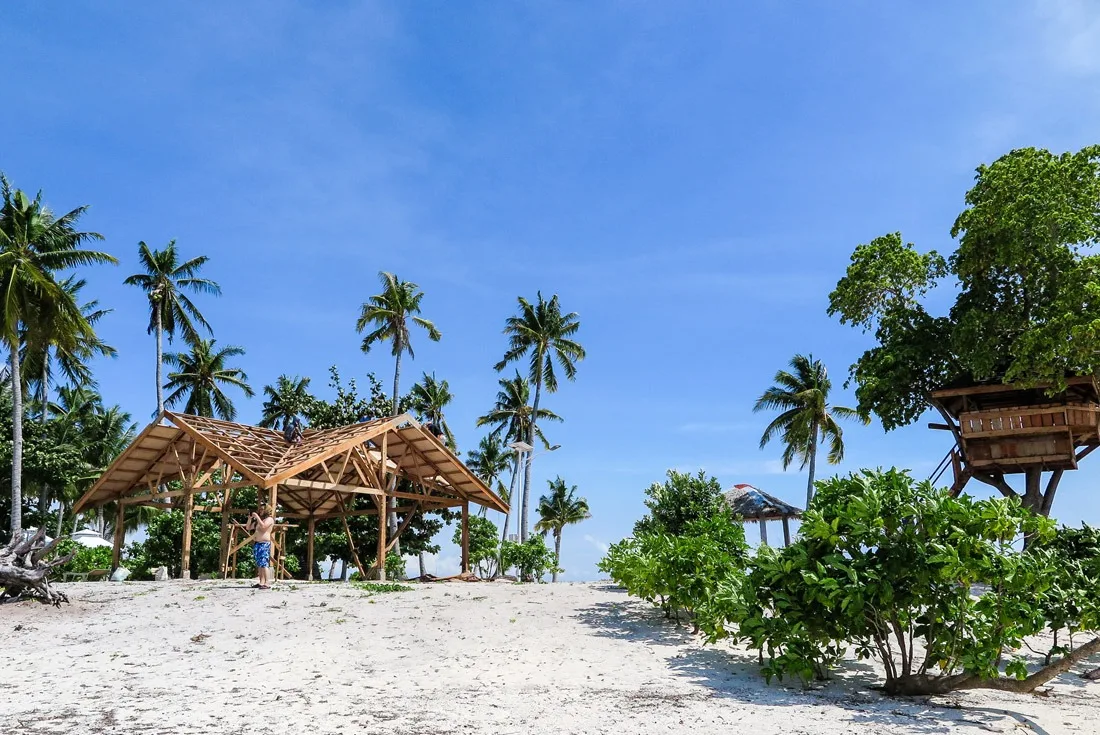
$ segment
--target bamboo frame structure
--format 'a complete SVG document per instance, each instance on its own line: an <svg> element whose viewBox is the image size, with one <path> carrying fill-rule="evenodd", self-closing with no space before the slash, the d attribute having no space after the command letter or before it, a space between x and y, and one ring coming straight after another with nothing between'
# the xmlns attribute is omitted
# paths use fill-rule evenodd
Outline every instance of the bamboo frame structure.
<svg viewBox="0 0 1100 735"><path fill-rule="evenodd" d="M347 521L348 516L380 515L376 563L378 575L385 579L384 559L417 514L447 508L462 508L463 571L468 571L468 520L471 503L506 513L509 507L432 434L407 414L326 430L307 430L299 443L287 443L279 431L166 411L140 433L75 505L74 513L117 501L120 517L127 506L183 507L182 577L189 578L192 517L196 510L221 514L220 573L226 577L236 550L236 516L247 516L252 510L233 507L233 497L237 489L252 488L274 508L278 517L307 521L307 578L312 578L316 521L341 518L354 562L365 576L368 571L360 561ZM391 498L403 505L389 511L403 516L391 538L386 524L387 502ZM348 501L359 495L371 496L376 508L350 510ZM125 534L116 534L113 560L117 567ZM414 491L398 490L398 479L406 479Z"/></svg>

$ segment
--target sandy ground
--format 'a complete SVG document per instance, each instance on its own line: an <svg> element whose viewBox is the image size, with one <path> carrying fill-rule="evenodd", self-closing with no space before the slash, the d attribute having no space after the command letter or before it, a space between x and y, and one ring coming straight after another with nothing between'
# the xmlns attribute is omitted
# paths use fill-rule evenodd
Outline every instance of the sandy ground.
<svg viewBox="0 0 1100 735"><path fill-rule="evenodd" d="M1019 696L991 692L967 693L929 700L891 700L868 689L877 679L866 663L850 665L843 679L813 690L764 684L751 653L733 648L701 646L686 630L661 622L659 613L605 584L514 585L507 583L456 583L418 585L410 592L373 594L342 584L284 584L270 592L251 591L244 582L63 584L73 603L59 610L29 603L0 605L0 732L47 733L411 733L607 733L732 732L756 735L808 733L1096 733L1100 719L1100 687L1066 676L1044 696Z"/></svg>

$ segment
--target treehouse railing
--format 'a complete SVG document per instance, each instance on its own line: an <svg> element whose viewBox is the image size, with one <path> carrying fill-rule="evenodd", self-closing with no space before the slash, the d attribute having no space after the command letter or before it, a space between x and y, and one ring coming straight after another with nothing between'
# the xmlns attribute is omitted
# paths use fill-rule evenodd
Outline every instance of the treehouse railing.
<svg viewBox="0 0 1100 735"><path fill-rule="evenodd" d="M1079 429L1083 431L1096 431L1100 420L1100 408L1080 405L1021 407L962 413L959 417L959 427L963 437L968 439L1027 434L1041 434L1060 429Z"/></svg>

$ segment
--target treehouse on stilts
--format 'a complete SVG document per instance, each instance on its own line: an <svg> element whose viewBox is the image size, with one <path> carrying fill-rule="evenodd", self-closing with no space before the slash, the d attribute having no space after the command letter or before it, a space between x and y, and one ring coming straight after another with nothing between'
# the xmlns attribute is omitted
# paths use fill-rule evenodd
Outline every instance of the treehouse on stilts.
<svg viewBox="0 0 1100 735"><path fill-rule="evenodd" d="M507 513L509 506L472 473L438 438L407 414L325 430L306 430L299 442L289 443L282 433L269 429L166 411L138 435L75 506L74 513L115 502L117 515L112 566L118 567L124 538L123 517L127 506L139 505L184 511L181 567L183 578L189 577L193 512L221 514L220 572L229 575L229 560L246 541L234 532L254 509L234 507L234 492L254 487L260 502L267 502L285 524L304 524L307 528L307 578L313 579L315 526L319 520L341 519L354 565L367 574L347 522L347 517L384 514L388 498L397 498L399 526L389 538L386 522L380 522L374 568L379 579L385 579L384 557L417 514L437 509L459 509L462 515L462 573L470 573L468 520L471 504ZM364 495L372 498L373 507L356 509L354 499ZM278 549L278 560L286 553Z"/></svg>
<svg viewBox="0 0 1100 735"><path fill-rule="evenodd" d="M951 493L958 496L971 478L990 485L1006 496L1020 498L1024 506L1048 516L1063 472L1078 468L1078 463L1100 445L1100 390L1094 377L1075 377L1067 380L1065 390L1050 395L1048 387L1021 388L1009 385L977 385L939 390L932 394L931 402L945 422L928 424L930 428L951 431L956 444L932 475L936 483L952 469ZM1006 475L1024 474L1025 486L1021 495L1006 482Z"/></svg>

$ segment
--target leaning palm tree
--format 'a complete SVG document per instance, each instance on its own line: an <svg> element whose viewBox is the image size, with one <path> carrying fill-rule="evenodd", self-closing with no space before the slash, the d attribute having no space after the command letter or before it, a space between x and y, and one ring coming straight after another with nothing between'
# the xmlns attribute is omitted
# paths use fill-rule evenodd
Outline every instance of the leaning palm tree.
<svg viewBox="0 0 1100 735"><path fill-rule="evenodd" d="M511 453L498 436L489 435L481 438L478 448L467 453L467 464L474 473L489 487L496 490L505 502L509 502L509 493L498 478L508 470L511 463ZM487 506L482 506L480 513L484 518L487 512Z"/></svg>
<svg viewBox="0 0 1100 735"><path fill-rule="evenodd" d="M534 530L542 534L553 533L555 544L555 567L552 573L552 582L556 582L560 564L560 547L563 528L567 525L575 524L591 517L586 499L575 497L576 485L568 487L560 476L549 482L550 494L541 497L537 509L540 519L535 525Z"/></svg>
<svg viewBox="0 0 1100 735"><path fill-rule="evenodd" d="M310 378L291 377L284 374L278 377L275 386L268 385L264 387L264 393L267 398L262 407L262 416L259 424L261 427L285 429L295 420L302 416L310 396L308 389Z"/></svg>
<svg viewBox="0 0 1100 735"><path fill-rule="evenodd" d="M56 347L75 350L82 340L90 339L94 330L57 281L56 274L79 266L118 262L107 253L80 249L86 241L103 239L98 233L77 231L76 224L87 208L80 207L58 217L43 204L41 191L32 200L23 191L13 189L7 178L0 175L0 341L9 350L9 366L13 398L11 535L15 537L22 533L23 378L20 359L22 335L34 325L64 324L67 328L56 331Z"/></svg>
<svg viewBox="0 0 1100 735"><path fill-rule="evenodd" d="M143 241L138 243L139 259L144 271L126 278L123 283L140 287L147 294L150 311L148 333L156 336L156 368L157 414L164 412L165 402L163 396L163 336L167 335L170 344L179 332L189 344L196 344L200 338L195 323L212 333L211 326L184 292L220 295L220 287L216 282L198 276L198 271L210 260L204 255L180 263L174 238L161 250L151 250Z"/></svg>
<svg viewBox="0 0 1100 735"><path fill-rule="evenodd" d="M539 292L535 304L522 297L518 299L520 314L508 318L504 332L509 338L509 349L494 368L500 372L509 364L530 355L529 378L535 386L530 423L526 443L534 445L542 389L544 385L549 393L556 392L558 385L555 362L560 366L569 381L575 380L577 362L585 358L585 349L573 339L580 327L578 315L574 312L563 314L556 294L547 302ZM528 454L525 464L521 511L521 542L526 540L528 532L528 510L532 468L532 455Z"/></svg>
<svg viewBox="0 0 1100 735"><path fill-rule="evenodd" d="M244 349L237 346L228 346L215 351L215 340L199 339L188 353L169 353L164 356L165 362L177 370L169 374L166 388L172 391L166 399L166 405L172 406L185 401L184 413L233 421L236 416L236 410L230 398L223 390L223 386L237 387L249 398L254 394L247 382L247 375L240 369L225 366L229 358L244 355Z"/></svg>
<svg viewBox="0 0 1100 735"><path fill-rule="evenodd" d="M842 461L844 454L843 433L836 419L857 419L869 424L869 418L850 408L828 405L831 383L824 365L811 356L794 355L790 362L791 371L779 370L774 377L775 385L767 389L755 403L753 411L775 410L782 411L765 429L760 442L761 450L776 436L781 436L784 447L782 462L784 470L797 459L801 461L801 468L809 467L806 508L814 495L814 482L818 443L829 441L828 461L833 465Z"/></svg>
<svg viewBox="0 0 1100 735"><path fill-rule="evenodd" d="M391 410L395 416L398 412L400 393L400 372L402 355L407 352L411 359L415 357L410 338L410 323L425 329L431 341L439 341L442 335L432 322L419 316L421 309L420 304L424 294L415 283L401 281L392 273L380 272L379 276L383 289L382 293L371 297L362 305L356 328L359 333L372 329L362 340L361 348L366 354L375 343L386 342L391 343L391 353L395 359L395 367ZM397 528L396 507L396 498L389 498L387 520L390 533L395 533ZM400 555L400 542L396 541L394 549Z"/></svg>
<svg viewBox="0 0 1100 735"><path fill-rule="evenodd" d="M448 447L453 451L457 450L454 435L446 420L444 411L454 398L449 389L449 383L445 380L439 381L433 371L432 375L425 373L421 381L413 386L410 392L410 396L412 400L412 409L423 419L433 424L438 430L443 432Z"/></svg>

